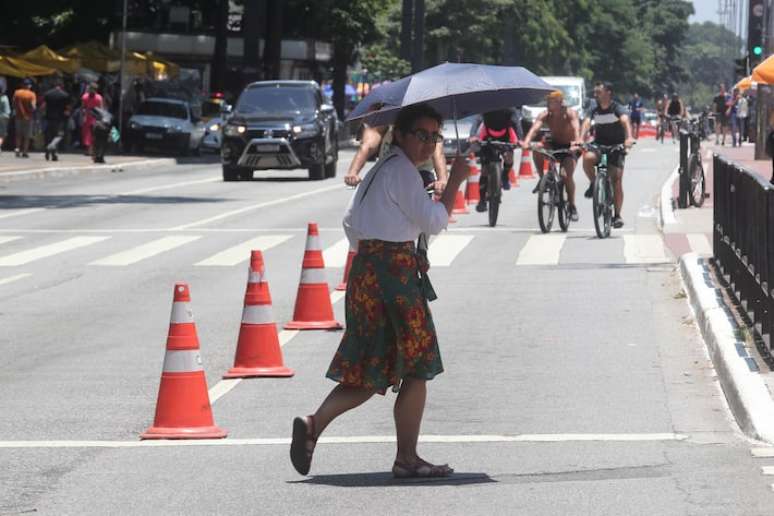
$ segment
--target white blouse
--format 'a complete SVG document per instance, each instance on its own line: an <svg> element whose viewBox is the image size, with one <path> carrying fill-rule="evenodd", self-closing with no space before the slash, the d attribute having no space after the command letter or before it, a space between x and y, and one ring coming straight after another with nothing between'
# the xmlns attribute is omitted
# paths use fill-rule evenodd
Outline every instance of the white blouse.
<svg viewBox="0 0 774 516"><path fill-rule="evenodd" d="M393 242L415 241L421 232L430 235L439 233L448 225L448 213L442 203L432 201L426 192L416 166L407 157L400 147L394 147L375 166L368 171L354 193L344 217L343 224L345 232L352 248L357 249L358 240L374 239Z"/></svg>

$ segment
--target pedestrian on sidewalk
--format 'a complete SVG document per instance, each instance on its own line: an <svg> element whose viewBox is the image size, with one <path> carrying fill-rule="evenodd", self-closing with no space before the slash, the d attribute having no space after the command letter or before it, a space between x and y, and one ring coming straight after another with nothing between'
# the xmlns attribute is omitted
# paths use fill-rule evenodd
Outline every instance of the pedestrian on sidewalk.
<svg viewBox="0 0 774 516"><path fill-rule="evenodd" d="M727 101L726 116L729 122L732 140L732 147L736 147L738 142L741 147L741 141L738 141L739 135L738 107L737 105L739 98L739 89L734 89L731 98Z"/></svg>
<svg viewBox="0 0 774 516"><path fill-rule="evenodd" d="M104 156L108 145L108 141L112 125L113 115L106 109L96 107L91 109L91 113L95 121L92 128L93 132L93 163L105 163Z"/></svg>
<svg viewBox="0 0 774 516"><path fill-rule="evenodd" d="M0 84L0 153L2 153L2 148L4 140L7 137L8 127L11 112L10 105L5 89L4 84Z"/></svg>
<svg viewBox="0 0 774 516"><path fill-rule="evenodd" d="M726 111L727 112L729 97L725 88L725 84L721 83L719 86L718 94L713 98L713 102L715 113L715 121L716 139L715 143L717 146L720 142L720 138L722 135L722 145L725 145L726 130L728 122Z"/></svg>
<svg viewBox="0 0 774 516"><path fill-rule="evenodd" d="M22 83L22 87L16 90L13 97L16 145L15 152L16 157L28 158L28 152L31 139L33 135L33 120L36 107L36 95L32 90L32 81L26 78Z"/></svg>
<svg viewBox="0 0 774 516"><path fill-rule="evenodd" d="M62 79L56 79L54 86L43 95L45 115L44 114L46 124L45 131L45 160L59 161L57 153L59 143L63 136L67 119L69 115L70 101L70 97L64 89Z"/></svg>
<svg viewBox="0 0 774 516"><path fill-rule="evenodd" d="M97 91L97 87L96 83L90 83L87 90L81 98L82 125L81 128L81 143L85 149L85 155L93 155L93 143L92 130L96 120L93 115L92 108L104 108L103 98Z"/></svg>
<svg viewBox="0 0 774 516"><path fill-rule="evenodd" d="M367 174L356 190L345 215L343 225L351 246L359 250L353 259L346 294L346 331L327 372L327 377L338 382L313 415L294 418L290 455L293 466L302 475L308 474L317 438L338 415L363 404L376 393L384 395L389 387L398 392L394 407L397 442L397 454L392 470L394 477L442 477L451 475L454 470L447 465L433 465L417 455L417 444L426 397L426 382L443 371L437 338L428 302L435 297L426 274L429 265L416 251L414 243L420 233L437 234L447 226L457 190L468 174L467 163L462 155L455 158L448 184L439 203L427 197L417 166L432 156L436 143L441 140L442 117L428 105L416 105L401 109L394 127L395 145Z"/></svg>
<svg viewBox="0 0 774 516"><path fill-rule="evenodd" d="M737 117L739 121L739 133L740 131L739 141L741 146L741 142L749 140L749 104L746 92L741 93L737 102Z"/></svg>

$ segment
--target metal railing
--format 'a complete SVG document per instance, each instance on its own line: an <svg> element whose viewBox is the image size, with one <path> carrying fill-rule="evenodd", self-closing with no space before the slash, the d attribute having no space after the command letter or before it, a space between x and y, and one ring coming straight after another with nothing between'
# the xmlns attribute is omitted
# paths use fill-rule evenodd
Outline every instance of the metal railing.
<svg viewBox="0 0 774 516"><path fill-rule="evenodd" d="M762 335L771 335L774 324L774 237L774 191L771 184L758 175L715 155L713 165L714 193L713 252L717 266L728 281L736 297ZM773 350L769 348L764 350L771 356Z"/></svg>

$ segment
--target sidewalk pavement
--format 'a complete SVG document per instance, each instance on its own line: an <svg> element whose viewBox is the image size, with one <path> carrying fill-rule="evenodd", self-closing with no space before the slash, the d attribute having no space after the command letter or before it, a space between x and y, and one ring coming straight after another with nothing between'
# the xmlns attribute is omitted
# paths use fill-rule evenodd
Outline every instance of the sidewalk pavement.
<svg viewBox="0 0 774 516"><path fill-rule="evenodd" d="M37 179L97 173L108 171L121 171L133 168L154 167L178 164L179 160L172 158L160 156L118 155L107 155L105 158L106 164L95 164L90 157L80 153L59 153L59 161L46 161L44 152L29 152L29 158L16 158L14 151L3 151L0 155L0 183L22 180Z"/></svg>
<svg viewBox="0 0 774 516"><path fill-rule="evenodd" d="M774 445L774 372L758 351L757 345L762 341L741 306L737 303L731 290L712 265L713 191L712 154L717 154L767 179L771 177L771 160L754 160L754 146L747 144L740 147L704 145L703 159L708 197L701 208L676 209L678 190L677 173L672 174L662 190L660 212L665 244L678 259L687 296L730 408L740 427L748 437Z"/></svg>

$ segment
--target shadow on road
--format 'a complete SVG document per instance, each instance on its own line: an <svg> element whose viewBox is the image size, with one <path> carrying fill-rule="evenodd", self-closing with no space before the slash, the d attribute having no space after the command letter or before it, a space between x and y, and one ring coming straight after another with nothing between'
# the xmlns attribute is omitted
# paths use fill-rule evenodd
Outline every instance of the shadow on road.
<svg viewBox="0 0 774 516"><path fill-rule="evenodd" d="M175 204L191 204L223 202L227 199L208 197L160 196L128 195L54 195L48 196L32 195L26 196L18 195L0 195L0 214L5 210L11 210L44 207L53 209L79 207L94 205L127 204L145 204L152 205Z"/></svg>
<svg viewBox="0 0 774 516"><path fill-rule="evenodd" d="M390 472L375 472L373 473L360 473L329 475L318 475L301 481L288 481L289 484L303 484L322 485L342 487L373 487L396 486L456 486L477 484L498 483L485 473L454 473L451 477L431 478L395 479Z"/></svg>

